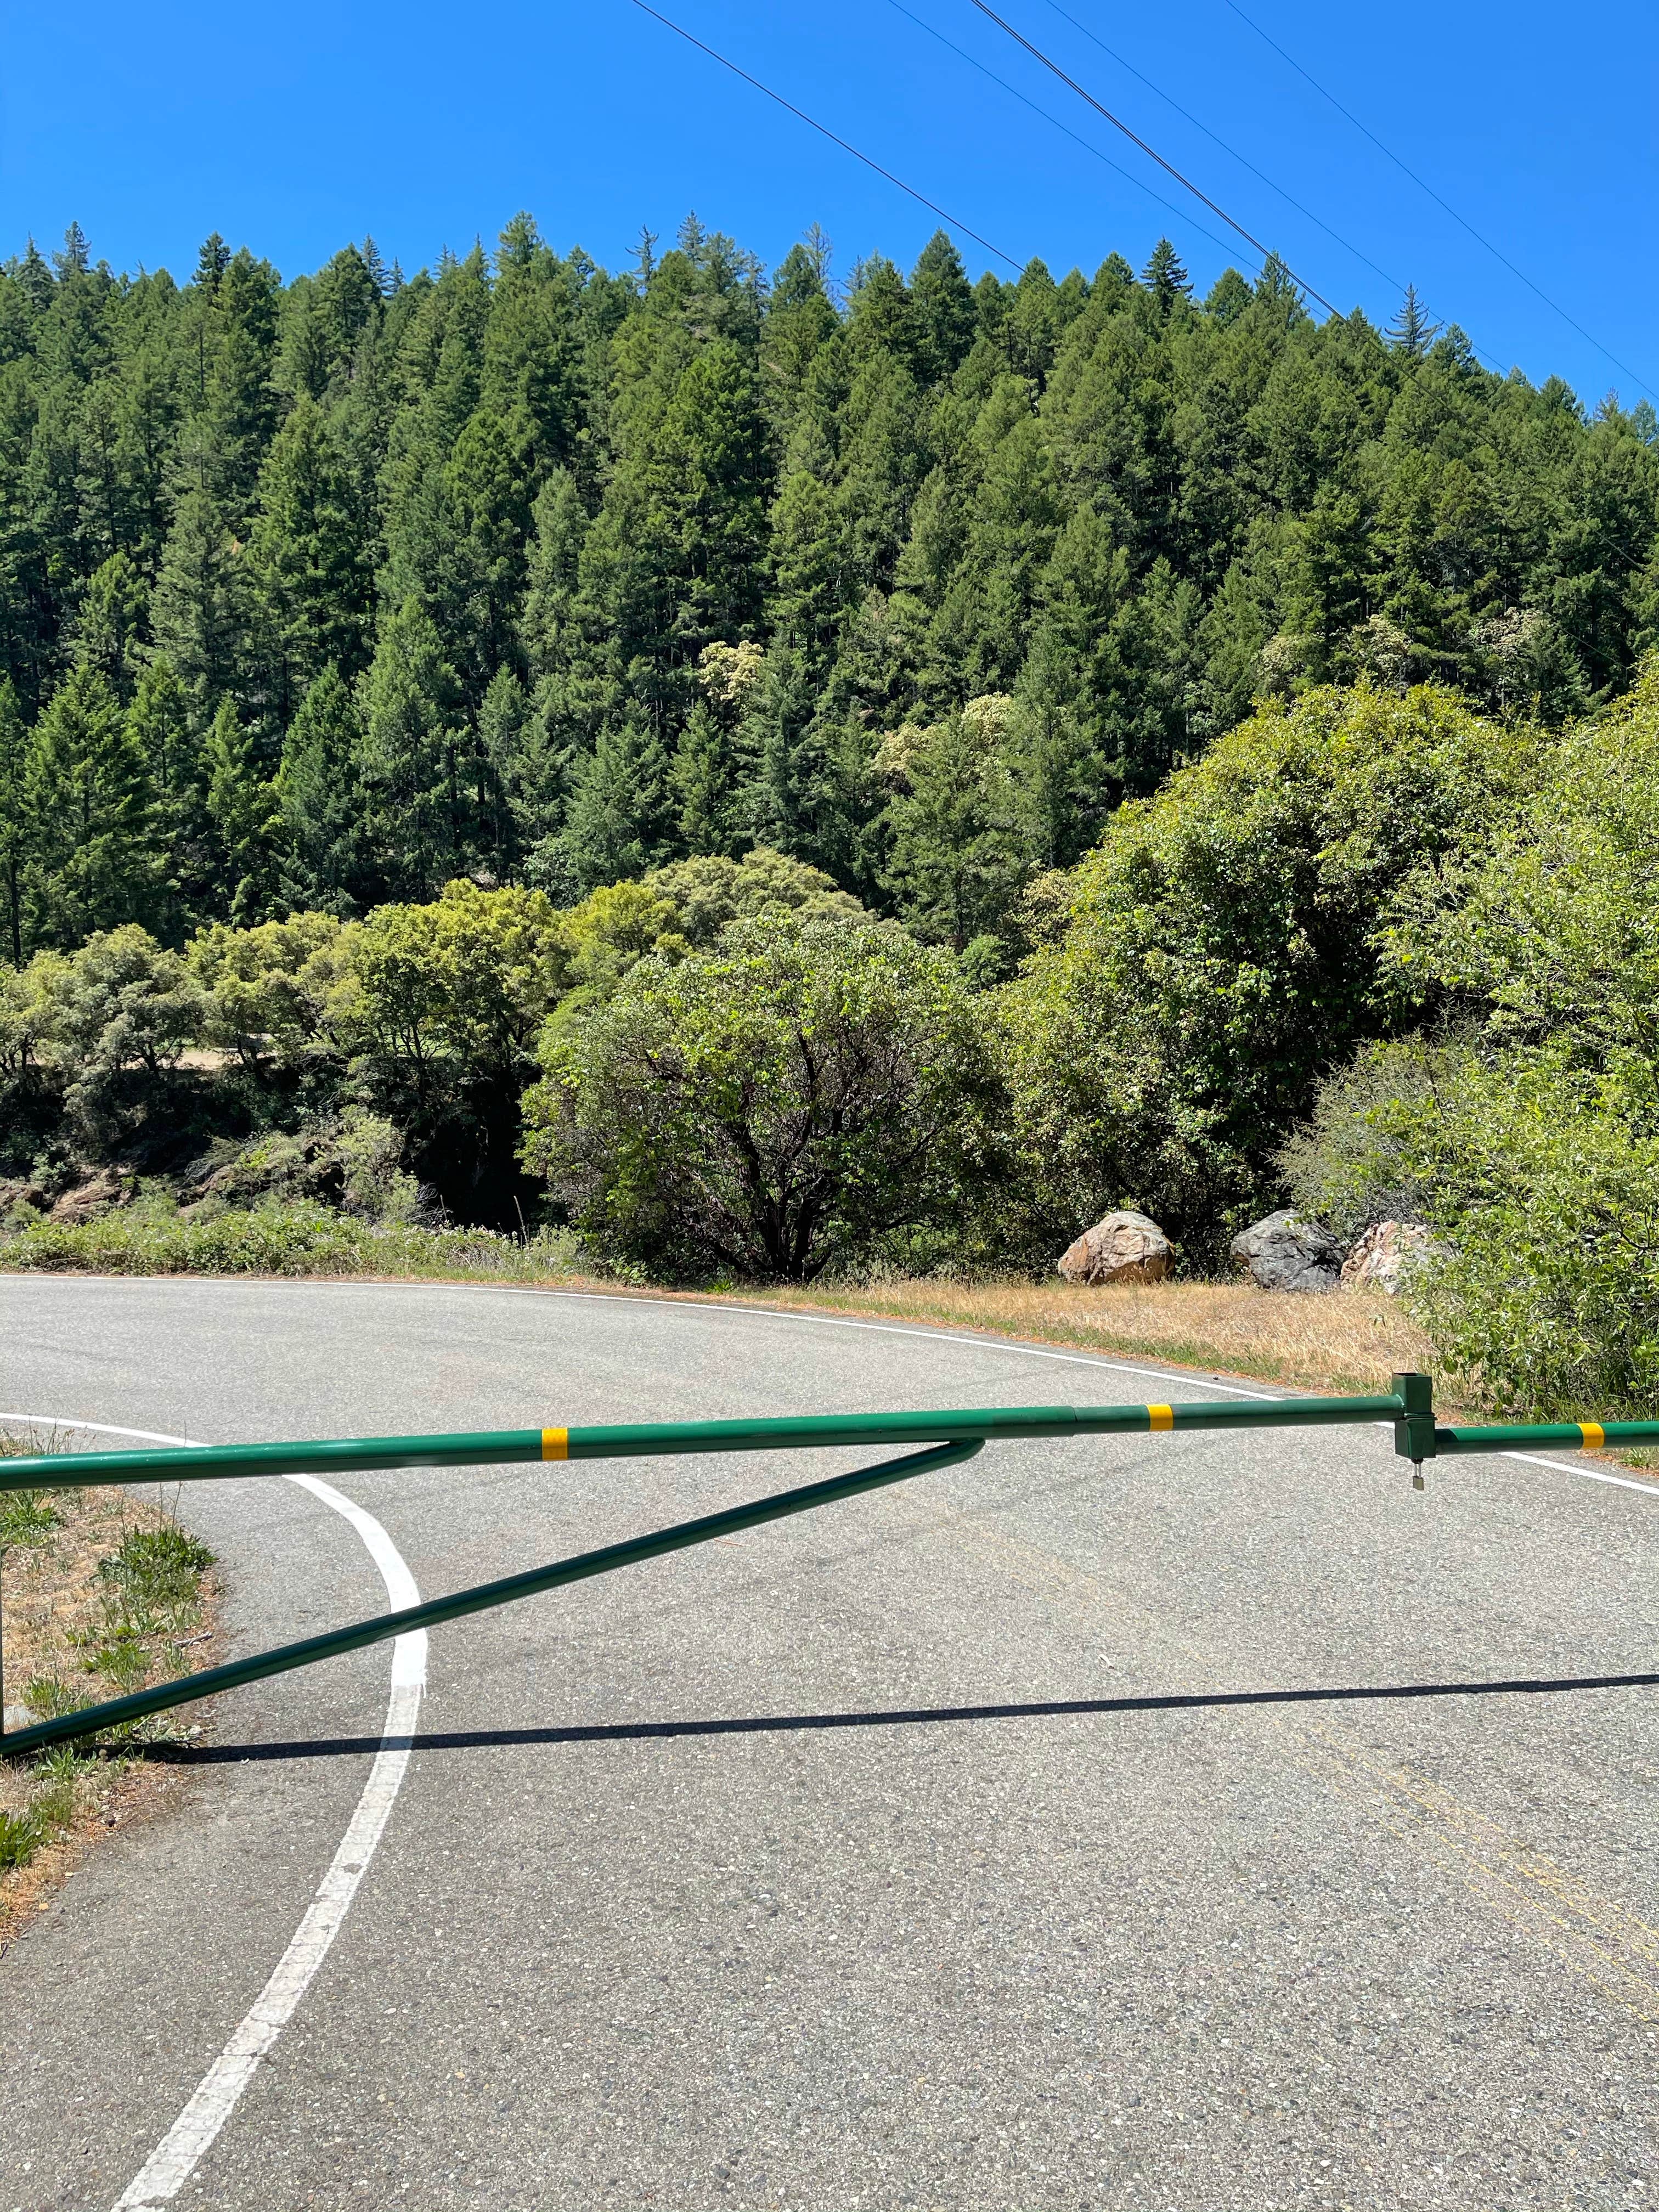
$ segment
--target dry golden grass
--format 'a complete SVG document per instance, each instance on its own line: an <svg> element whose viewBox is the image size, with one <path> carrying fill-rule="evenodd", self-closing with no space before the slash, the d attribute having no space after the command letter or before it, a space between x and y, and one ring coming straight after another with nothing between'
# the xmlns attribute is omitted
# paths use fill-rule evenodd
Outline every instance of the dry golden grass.
<svg viewBox="0 0 1659 2212"><path fill-rule="evenodd" d="M807 1293L737 1293L746 1301L798 1310L884 1316L1113 1353L1136 1355L1199 1370L1303 1387L1312 1392L1340 1395L1383 1390L1394 1371L1431 1369L1433 1356L1428 1340L1393 1300L1380 1293L1338 1293L1319 1296L1265 1291L1247 1284L1167 1283L1151 1285L1088 1286L1015 1280L969 1284L923 1279L858 1288L818 1287Z"/></svg>

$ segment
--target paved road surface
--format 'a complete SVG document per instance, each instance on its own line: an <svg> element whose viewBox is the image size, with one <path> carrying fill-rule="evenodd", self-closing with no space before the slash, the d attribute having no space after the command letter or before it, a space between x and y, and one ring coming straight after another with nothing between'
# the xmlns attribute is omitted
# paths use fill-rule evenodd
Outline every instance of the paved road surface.
<svg viewBox="0 0 1659 2212"><path fill-rule="evenodd" d="M1008 1444L912 1485L434 1632L419 1741L380 1845L329 1956L222 2130L172 2202L223 2212L350 2208L1622 2208L1654 2203L1659 1899L1653 1690L1213 1704L1234 1692L1645 1672L1659 1655L1659 1499L1507 1460L1445 1467L1415 1496L1381 1431ZM0 1279L0 1402L208 1440L854 1407L1204 1395L1206 1389L978 1340L684 1305L472 1290ZM109 2212L164 2138L295 1936L365 1788L387 1706L385 1647L228 1698L185 1812L101 1850L0 1966L0 2207ZM799 1478L801 1465L755 1457L366 1475L349 1481L430 1595ZM185 1510L228 1565L234 1648L293 1637L384 1606L376 1566L348 1523L289 1482L191 1489Z"/></svg>

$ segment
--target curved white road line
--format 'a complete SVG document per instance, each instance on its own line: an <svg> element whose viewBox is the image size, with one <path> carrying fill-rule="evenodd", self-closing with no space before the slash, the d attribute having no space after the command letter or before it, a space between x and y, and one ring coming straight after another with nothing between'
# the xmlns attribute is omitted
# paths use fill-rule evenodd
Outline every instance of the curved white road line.
<svg viewBox="0 0 1659 2212"><path fill-rule="evenodd" d="M118 2200L113 2212L152 2212L176 2197L226 2124L253 2073L292 2017L337 1935L380 1840L406 1771L425 1679L428 1635L418 1630L394 1639L389 1705L381 1744L348 1828L310 1907L258 1996L168 2132ZM411 1572L382 1525L361 1506L321 1480L301 1474L286 1476L349 1522L374 1560L393 1610L420 1603L420 1593ZM195 1441L103 1424L31 1415L0 1414L0 1422L125 1437L167 1446L193 1448Z"/></svg>
<svg viewBox="0 0 1659 2212"><path fill-rule="evenodd" d="M427 1638L423 1630L395 1639L391 1697L382 1743L351 1823L310 1909L263 1991L167 2136L112 2209L112 2212L155 2212L175 2196L220 2132L258 2063L291 2018L331 1945L380 1841L406 1770L424 1681ZM1085 1352L1069 1352L969 1333L704 1300L658 1300L530 1285L423 1283L264 1284L264 1289L454 1291L653 1305L775 1319L977 1346L1167 1382L1195 1382L1195 1371L1139 1366ZM393 1609L421 1601L413 1576L380 1523L363 1509L314 1477L287 1476L350 1522L375 1560ZM1659 1485L1512 1450L1495 1456L1653 1496ZM0 1414L0 1421L84 1431L179 1446L193 1441L107 1425L33 1415ZM1269 1402L1280 1394L1212 1382L1228 1395Z"/></svg>

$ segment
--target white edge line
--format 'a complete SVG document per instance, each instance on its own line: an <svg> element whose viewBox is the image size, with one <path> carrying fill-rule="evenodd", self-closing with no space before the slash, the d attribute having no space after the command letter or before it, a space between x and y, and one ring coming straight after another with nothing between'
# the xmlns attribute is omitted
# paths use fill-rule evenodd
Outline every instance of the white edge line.
<svg viewBox="0 0 1659 2212"><path fill-rule="evenodd" d="M425 1678L428 1638L424 1630L403 1634L394 1640L390 1698L380 1747L341 1843L305 1916L264 1988L173 2125L118 2201L113 2212L148 2212L173 2200L222 2130L254 2072L294 2014L336 1939L383 1834L408 1766ZM411 1572L384 1527L367 1510L325 1482L303 1474L286 1476L349 1522L375 1563L393 1611L420 1603L420 1593ZM92 1422L6 1413L0 1421L126 1437L171 1447L200 1449L195 1440Z"/></svg>

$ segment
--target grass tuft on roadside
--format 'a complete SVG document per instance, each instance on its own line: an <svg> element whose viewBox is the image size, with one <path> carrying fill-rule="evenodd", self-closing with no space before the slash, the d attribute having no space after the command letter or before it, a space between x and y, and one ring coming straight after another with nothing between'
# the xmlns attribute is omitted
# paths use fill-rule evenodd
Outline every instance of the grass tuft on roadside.
<svg viewBox="0 0 1659 2212"><path fill-rule="evenodd" d="M59 1492L27 1491L0 1494L0 1613L9 1727L62 1715L185 1673L201 1656L191 1647L208 1640L213 1554L157 1504L112 1487ZM105 1732L94 1741L0 1761L0 1939L12 1932L87 1835L118 1823L138 1789L167 1787L165 1778L140 1778L132 1754L168 1727L156 1720ZM63 1437L0 1436L0 1457L64 1448Z"/></svg>

